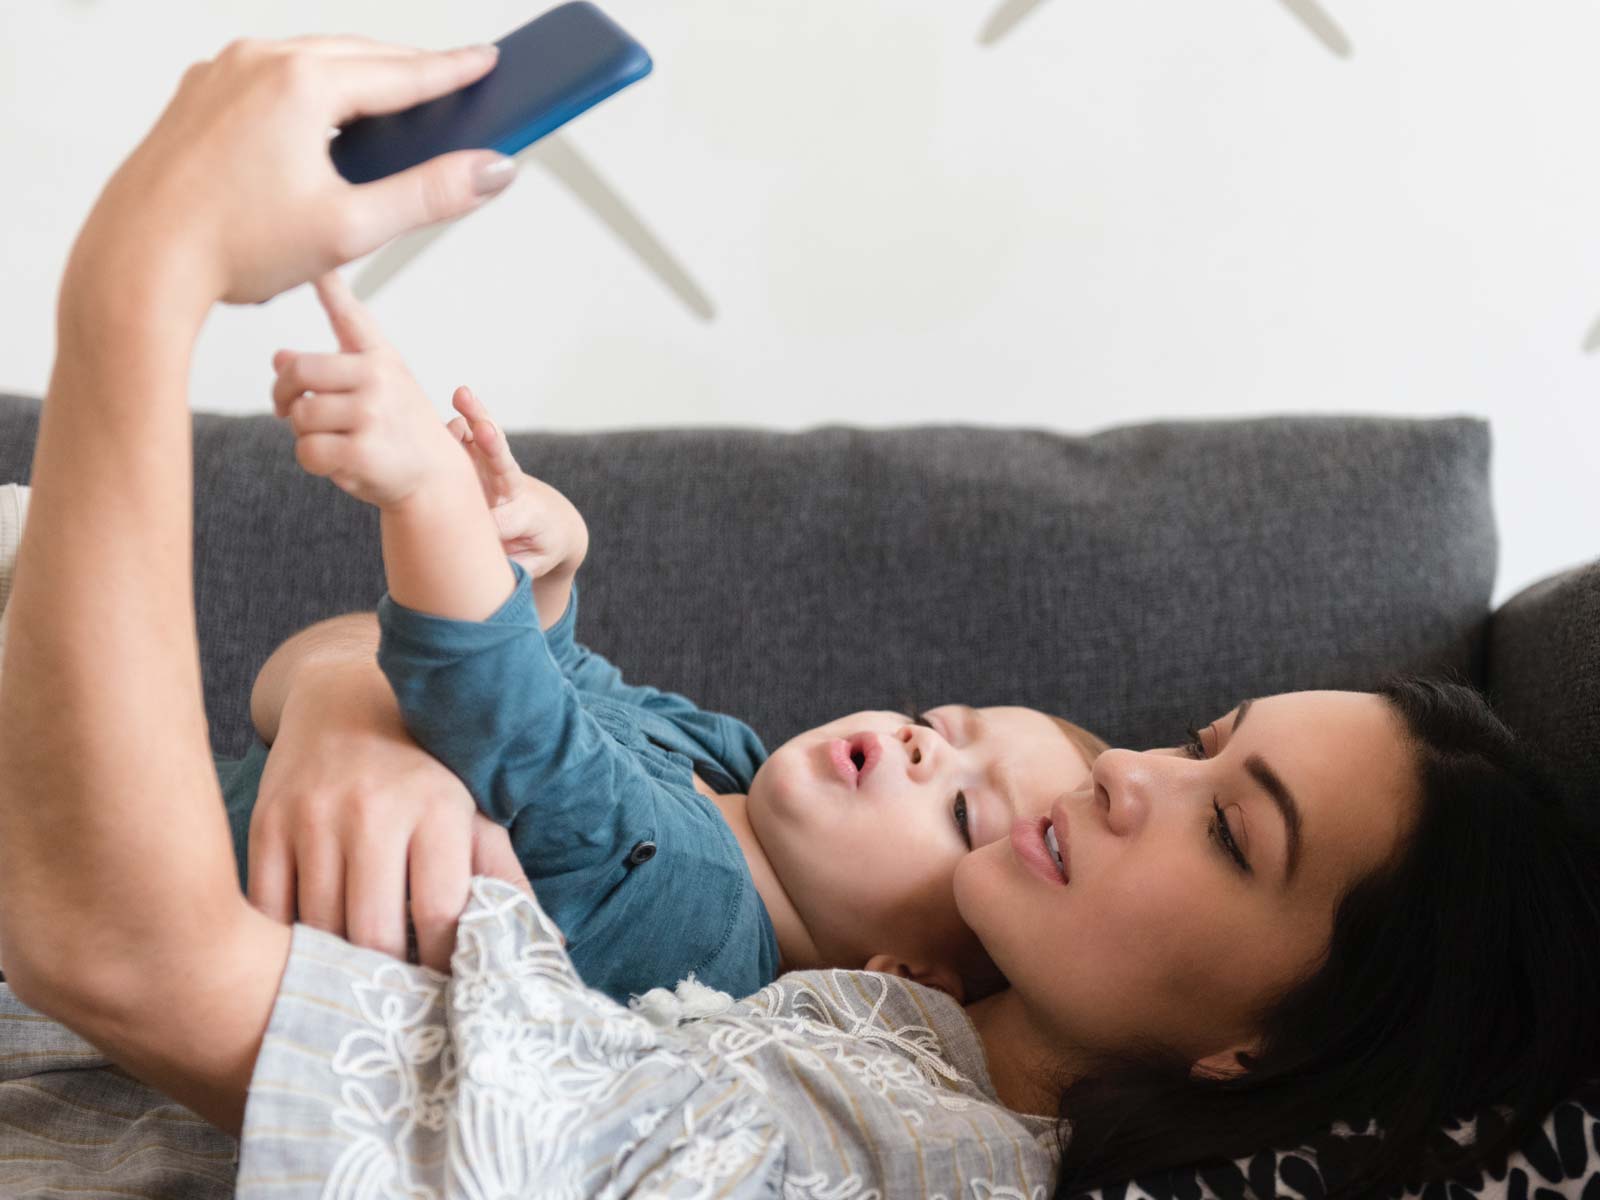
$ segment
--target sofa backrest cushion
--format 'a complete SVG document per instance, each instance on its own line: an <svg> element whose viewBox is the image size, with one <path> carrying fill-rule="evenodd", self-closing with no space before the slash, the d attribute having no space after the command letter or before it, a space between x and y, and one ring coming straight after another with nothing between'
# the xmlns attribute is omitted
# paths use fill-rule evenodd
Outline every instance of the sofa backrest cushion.
<svg viewBox="0 0 1600 1200"><path fill-rule="evenodd" d="M1540 581L1516 594L1496 611L1489 630L1486 690L1505 719L1540 750L1578 802L1600 824L1600 561Z"/></svg>

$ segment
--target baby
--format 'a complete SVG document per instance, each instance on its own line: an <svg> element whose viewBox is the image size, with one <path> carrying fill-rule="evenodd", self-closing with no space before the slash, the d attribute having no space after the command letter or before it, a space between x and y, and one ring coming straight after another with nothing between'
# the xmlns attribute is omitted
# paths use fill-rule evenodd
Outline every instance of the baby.
<svg viewBox="0 0 1600 1200"><path fill-rule="evenodd" d="M482 812L507 827L515 852L586 982L620 1000L688 977L736 996L751 994L786 970L829 966L891 971L969 1001L1003 982L979 942L957 914L952 879L961 855L1044 818L1053 799L1077 786L1104 744L1075 725L1029 708L945 706L924 713L860 712L798 735L768 756L753 729L732 717L703 711L682 695L624 683L616 667L574 640L579 596L571 577L588 544L582 518L564 497L525 554L503 544L488 504L528 483L492 424L439 423L431 404L336 272L315 285L345 353L327 356L327 388L279 403L295 428L300 464L378 508L388 593L379 603L379 659L412 737L462 779ZM243 881L250 811L265 749L258 746L253 765L218 762Z"/></svg>

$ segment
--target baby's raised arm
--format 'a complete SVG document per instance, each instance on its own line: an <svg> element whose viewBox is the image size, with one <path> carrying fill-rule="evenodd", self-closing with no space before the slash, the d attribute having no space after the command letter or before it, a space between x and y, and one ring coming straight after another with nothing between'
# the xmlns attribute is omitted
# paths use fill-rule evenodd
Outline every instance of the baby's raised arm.
<svg viewBox="0 0 1600 1200"><path fill-rule="evenodd" d="M394 602L419 612L459 620L483 620L506 601L514 578L472 467L395 350L335 270L316 279L316 291L329 316L342 352L337 354L279 354L273 361L278 374L273 393L276 412L288 419L296 435L296 458L307 472L327 477L348 493L379 508L383 556L390 595Z"/></svg>

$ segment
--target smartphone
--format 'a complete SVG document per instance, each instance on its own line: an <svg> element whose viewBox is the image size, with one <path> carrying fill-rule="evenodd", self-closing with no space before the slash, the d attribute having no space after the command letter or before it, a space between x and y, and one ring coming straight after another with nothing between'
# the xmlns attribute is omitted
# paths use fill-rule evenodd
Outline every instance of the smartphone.
<svg viewBox="0 0 1600 1200"><path fill-rule="evenodd" d="M651 71L652 62L644 48L591 2L575 0L548 11L498 41L499 57L488 74L465 88L395 113L359 118L341 127L328 144L334 165L349 182L359 184L383 178L450 151L487 148L510 156Z"/></svg>

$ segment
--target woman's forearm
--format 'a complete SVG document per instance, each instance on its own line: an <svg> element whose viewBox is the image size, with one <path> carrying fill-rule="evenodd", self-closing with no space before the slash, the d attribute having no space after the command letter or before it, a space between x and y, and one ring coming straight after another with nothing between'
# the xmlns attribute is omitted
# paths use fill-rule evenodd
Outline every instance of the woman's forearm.
<svg viewBox="0 0 1600 1200"><path fill-rule="evenodd" d="M197 323L182 322L183 292L149 274L96 275L79 258L89 250L79 242L59 299L57 356L42 412L34 459L30 511L18 557L0 699L0 760L7 789L41 801L0 805L0 914L10 971L16 970L32 922L105 919L104 935L117 937L120 879L143 861L160 870L168 855L127 855L128 838L168 837L195 815L163 812L171 797L191 796L200 762L189 756L150 756L148 746L169 744L175 729L205 728L192 600L190 418L184 395ZM195 871L212 874L228 864L208 847L184 858ZM127 796L127 765L148 762L148 794ZM228 847L220 808L194 832Z"/></svg>
<svg viewBox="0 0 1600 1200"><path fill-rule="evenodd" d="M379 632L375 613L353 613L321 621L293 635L275 650L258 673L251 695L251 718L259 737L270 746L276 739L285 702L293 687L305 677L306 670L332 664L343 670L369 668L374 679L382 683L383 677L376 660Z"/></svg>
<svg viewBox="0 0 1600 1200"><path fill-rule="evenodd" d="M0 926L7 978L21 998L94 1041L124 1067L226 1124L234 1121L287 945L287 933L251 910L238 889L229 834L206 736L192 590L191 422L185 395L193 343L209 306L195 297L176 251L84 259L94 246L81 237L62 285L56 359L41 417L33 466L30 511L17 560L0 699ZM215 1027L215 1037L194 1037L197 1007ZM192 1003L173 1002L181 988L190 989Z"/></svg>

